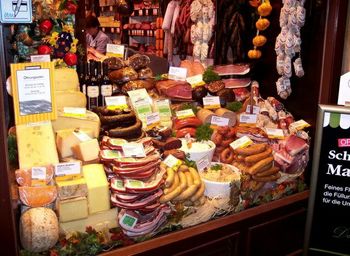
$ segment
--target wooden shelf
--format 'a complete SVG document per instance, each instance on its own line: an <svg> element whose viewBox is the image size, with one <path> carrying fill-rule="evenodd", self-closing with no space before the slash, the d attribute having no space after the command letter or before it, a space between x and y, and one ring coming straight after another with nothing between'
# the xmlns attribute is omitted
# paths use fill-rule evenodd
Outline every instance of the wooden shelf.
<svg viewBox="0 0 350 256"><path fill-rule="evenodd" d="M120 34L121 32L121 31L120 27L101 27L101 30L104 32L109 33L113 33Z"/></svg>

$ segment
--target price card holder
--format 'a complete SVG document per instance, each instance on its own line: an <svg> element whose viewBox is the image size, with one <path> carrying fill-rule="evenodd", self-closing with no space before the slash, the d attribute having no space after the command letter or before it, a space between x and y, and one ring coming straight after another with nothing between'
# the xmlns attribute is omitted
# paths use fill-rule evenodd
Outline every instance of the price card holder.
<svg viewBox="0 0 350 256"><path fill-rule="evenodd" d="M217 96L212 96L208 97L204 97L203 99L203 102L204 108L209 109L215 109L220 108L221 104L220 106L220 98Z"/></svg>
<svg viewBox="0 0 350 256"><path fill-rule="evenodd" d="M242 137L234 141L230 144L231 148L235 150L235 149L239 148L243 148L248 146L252 144L253 144L253 142L249 137L245 136Z"/></svg>
<svg viewBox="0 0 350 256"><path fill-rule="evenodd" d="M163 162L169 167L171 168L175 168L179 167L182 163L182 161L170 154L170 155L167 156Z"/></svg>
<svg viewBox="0 0 350 256"><path fill-rule="evenodd" d="M184 119L190 117L194 117L195 115L192 109L188 109L184 110L178 111L176 113L177 118L180 119Z"/></svg>
<svg viewBox="0 0 350 256"><path fill-rule="evenodd" d="M190 85L191 83L192 88L194 88L200 86L205 85L205 82L203 80L203 75L201 74L193 76L190 77L187 77L186 80Z"/></svg>
<svg viewBox="0 0 350 256"><path fill-rule="evenodd" d="M114 110L119 109L123 110L128 108L127 101L125 96L114 96L110 97L105 97L106 104L108 109Z"/></svg>
<svg viewBox="0 0 350 256"><path fill-rule="evenodd" d="M186 68L174 67L172 65L169 69L168 75L168 79L184 81L186 81L187 74L187 70Z"/></svg>
<svg viewBox="0 0 350 256"><path fill-rule="evenodd" d="M125 50L125 46L123 45L111 44L107 44L106 51L106 55L112 57L117 57L123 59L124 57Z"/></svg>
<svg viewBox="0 0 350 256"><path fill-rule="evenodd" d="M265 127L267 135L271 139L284 139L284 133L282 129L266 128Z"/></svg>
<svg viewBox="0 0 350 256"><path fill-rule="evenodd" d="M74 162L60 163L55 165L55 178L57 181L61 181L68 180L77 179L82 177L81 172L81 162L77 161L78 162Z"/></svg>
<svg viewBox="0 0 350 256"><path fill-rule="evenodd" d="M211 121L211 125L214 126L228 126L229 122L229 119L227 118L216 116L212 116Z"/></svg>
<svg viewBox="0 0 350 256"><path fill-rule="evenodd" d="M57 118L56 104L54 90L54 62L36 62L34 63L25 63L11 64L11 73L14 107L15 121L16 125L30 123L53 120Z"/></svg>
<svg viewBox="0 0 350 256"><path fill-rule="evenodd" d="M240 123L240 125L247 126L255 126L257 122L257 115L255 114L241 114L239 119Z"/></svg>

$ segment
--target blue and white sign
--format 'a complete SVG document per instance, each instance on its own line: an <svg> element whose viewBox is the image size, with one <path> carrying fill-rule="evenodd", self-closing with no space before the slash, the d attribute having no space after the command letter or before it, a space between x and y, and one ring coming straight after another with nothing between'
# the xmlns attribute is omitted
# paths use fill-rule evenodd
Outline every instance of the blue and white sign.
<svg viewBox="0 0 350 256"><path fill-rule="evenodd" d="M32 0L1 0L0 3L0 19L1 23L31 23L32 21Z"/></svg>

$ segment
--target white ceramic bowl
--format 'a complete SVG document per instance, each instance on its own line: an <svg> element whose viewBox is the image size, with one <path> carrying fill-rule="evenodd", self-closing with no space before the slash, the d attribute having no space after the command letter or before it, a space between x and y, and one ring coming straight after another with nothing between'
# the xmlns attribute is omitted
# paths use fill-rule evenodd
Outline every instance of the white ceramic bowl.
<svg viewBox="0 0 350 256"><path fill-rule="evenodd" d="M240 188L240 180L236 181L224 182L219 182L207 180L201 176L202 181L205 183L205 190L204 195L210 198L223 198L230 197L231 191L231 186L238 186L237 190L238 189ZM231 172L235 172L239 175L240 175L240 171L235 167L231 165L215 162L211 162L211 166L218 164L224 165L228 167L233 171Z"/></svg>
<svg viewBox="0 0 350 256"><path fill-rule="evenodd" d="M179 149L185 152L189 159L189 160L196 161L197 161L207 156L208 156L209 163L210 162L211 162L213 157L216 146L212 141L206 141L200 142L194 141L193 144L196 143L197 145L193 145L193 148L189 149L186 146L186 139L181 139L182 143L182 147ZM210 146L209 147L209 148L202 149L198 149L197 144L198 143L204 143Z"/></svg>

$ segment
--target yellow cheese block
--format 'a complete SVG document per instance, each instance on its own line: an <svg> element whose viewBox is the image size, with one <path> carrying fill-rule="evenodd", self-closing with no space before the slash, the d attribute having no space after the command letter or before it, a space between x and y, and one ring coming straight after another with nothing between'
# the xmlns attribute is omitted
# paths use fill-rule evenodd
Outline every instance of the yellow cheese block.
<svg viewBox="0 0 350 256"><path fill-rule="evenodd" d="M86 116L84 117L79 117L65 116L62 110L58 110L57 116L56 120L52 121L53 128L55 132L65 129L74 129L78 128L85 129L89 129L93 131L93 137L96 138L99 136L100 128L100 120L97 114L94 113L90 111L86 111Z"/></svg>
<svg viewBox="0 0 350 256"><path fill-rule="evenodd" d="M86 141L80 143L72 148L73 150L74 157L80 160L85 162L92 161L96 159L98 159L100 149L99 146L97 139L94 139Z"/></svg>
<svg viewBox="0 0 350 256"><path fill-rule="evenodd" d="M60 130L56 132L56 143L58 152L61 158L64 158L73 156L73 153L72 148L82 142L85 136L86 135L90 137L90 138L94 138L93 130L89 129L63 129L65 130Z"/></svg>
<svg viewBox="0 0 350 256"><path fill-rule="evenodd" d="M88 188L88 200L89 214L92 214L110 209L110 201L109 184L102 164L91 164L83 166L83 174L87 184Z"/></svg>
<svg viewBox="0 0 350 256"><path fill-rule="evenodd" d="M46 123L42 123L39 125L17 125L16 128L17 143L18 149L19 165L21 169L30 168L34 166L43 166L51 164L57 164L59 161L57 152L56 147L54 133L52 128L51 121Z"/></svg>
<svg viewBox="0 0 350 256"><path fill-rule="evenodd" d="M94 214L88 216L88 218L69 222L61 223L59 224L60 228L60 233L64 235L74 232L84 232L86 231L86 227L90 226L94 229L99 232L101 231L105 231L105 229L111 229L119 226L118 225L117 219L118 213L117 208L112 208L112 209Z"/></svg>
<svg viewBox="0 0 350 256"><path fill-rule="evenodd" d="M55 90L58 91L80 91L79 84L78 74L77 74L76 70L69 68L58 68L60 69L55 69L54 74L54 80Z"/></svg>
<svg viewBox="0 0 350 256"><path fill-rule="evenodd" d="M78 178L80 179L61 181L56 181L58 196L61 200L69 199L79 197L87 197L88 193L88 190L85 178Z"/></svg>
<svg viewBox="0 0 350 256"><path fill-rule="evenodd" d="M87 218L88 216L88 201L86 197L81 197L72 199L64 200L58 200L57 205L57 209L60 223L61 222L66 222L80 219Z"/></svg>
<svg viewBox="0 0 350 256"><path fill-rule="evenodd" d="M56 107L63 110L64 107L72 107L85 108L87 103L87 101L86 97L82 92L78 91L55 91Z"/></svg>

